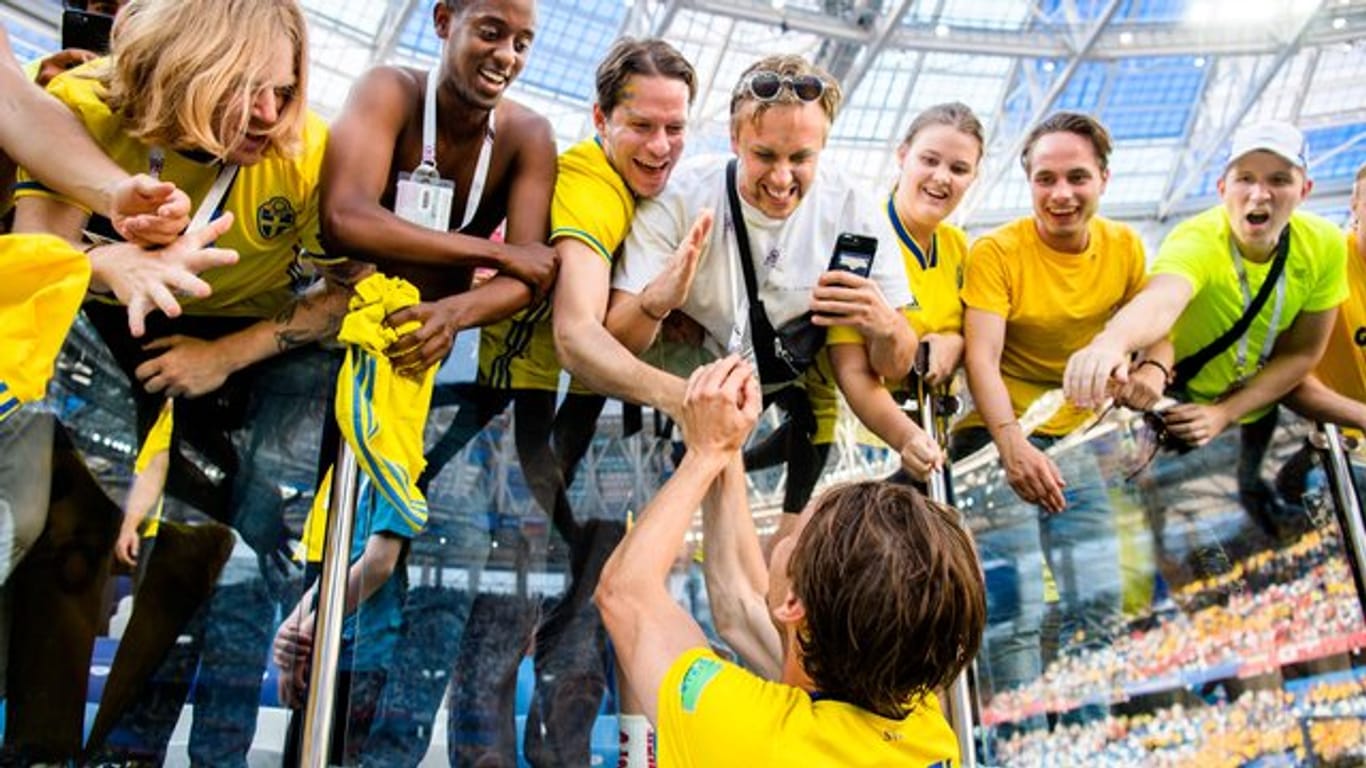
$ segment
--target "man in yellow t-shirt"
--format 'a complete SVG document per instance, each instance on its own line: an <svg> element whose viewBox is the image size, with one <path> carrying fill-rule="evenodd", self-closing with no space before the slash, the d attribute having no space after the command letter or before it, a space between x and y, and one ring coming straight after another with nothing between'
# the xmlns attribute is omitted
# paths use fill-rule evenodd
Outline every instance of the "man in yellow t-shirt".
<svg viewBox="0 0 1366 768"><path fill-rule="evenodd" d="M648 505L606 565L596 597L627 678L657 728L659 767L762 766L951 766L960 759L955 736L941 715L933 691L954 679L978 648L985 617L985 587L972 542L953 509L930 502L909 487L882 482L858 482L825 492L800 516L792 534L776 545L766 571L748 506L740 447L754 426L762 399L753 367L733 355L697 369L687 381L681 416L688 449L677 471ZM768 681L714 654L697 622L672 599L666 584L671 562L657 553L677 550L691 524L693 513L712 487L721 501L708 514L707 560L722 571L709 573L747 614L755 616L745 660L777 677ZM927 562L926 568L904 569L898 563ZM905 577L887 580L889 569Z"/></svg>
<svg viewBox="0 0 1366 768"><path fill-rule="evenodd" d="M1297 413L1319 422L1334 423L1347 428L1359 439L1366 430L1366 164L1356 172L1350 205L1352 216L1351 227L1346 235L1346 265L1349 297L1339 308L1338 316L1323 356L1313 374L1286 396L1283 402ZM1313 448L1306 445L1297 456L1287 460L1277 474L1276 485L1282 499L1298 500L1304 492L1306 476L1311 470ZM1366 493L1366 465L1355 459L1352 463L1358 494Z"/></svg>
<svg viewBox="0 0 1366 768"><path fill-rule="evenodd" d="M1105 128L1087 115L1063 112L1048 117L1029 133L1021 159L1032 191L1034 214L984 235L973 244L966 265L963 291L967 378L976 408L956 424L950 441L950 456L961 459L994 440L1012 490L1025 503L1038 505L1037 512L1009 515L979 535L984 559L1000 557L1013 565L1019 595L1007 605L993 606L987 644L991 688L997 693L1026 684L1041 674L1040 638L1043 609L1043 554L1057 584L1062 613L1060 652L1106 647L1119 620L1121 588L1113 513L1096 459L1085 449L1069 451L1064 472L1044 450L1087 420L1089 410L1066 405L1031 435L1023 431L1018 420L1037 398L1061 385L1068 355L1088 343L1114 311L1143 287L1144 257L1141 239L1131 228L1095 215L1109 178L1110 138Z"/></svg>

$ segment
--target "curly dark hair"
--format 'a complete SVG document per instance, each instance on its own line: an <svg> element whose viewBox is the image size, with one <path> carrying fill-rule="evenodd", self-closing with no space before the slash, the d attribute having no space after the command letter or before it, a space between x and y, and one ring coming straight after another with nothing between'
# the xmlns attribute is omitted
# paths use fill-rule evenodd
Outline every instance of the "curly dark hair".
<svg viewBox="0 0 1366 768"><path fill-rule="evenodd" d="M902 719L928 692L947 686L979 650L986 619L985 583L973 542L953 508L930 501L910 487L875 481L838 486L820 496L789 560L793 592L805 606L805 622L797 635L805 670L822 693L887 718Z"/></svg>

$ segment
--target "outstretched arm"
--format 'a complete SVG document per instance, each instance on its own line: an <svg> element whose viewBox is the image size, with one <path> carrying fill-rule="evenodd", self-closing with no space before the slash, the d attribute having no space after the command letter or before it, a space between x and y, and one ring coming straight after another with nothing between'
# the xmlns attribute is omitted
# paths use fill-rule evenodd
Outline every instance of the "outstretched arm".
<svg viewBox="0 0 1366 768"><path fill-rule="evenodd" d="M6 34L0 29L0 178L12 178L16 163L59 192L74 199L87 208L108 215L118 231L132 242L164 244L175 240L189 223L189 199L172 185L161 183L142 175L133 179L100 150L71 111L26 79L14 59Z"/></svg>
<svg viewBox="0 0 1366 768"><path fill-rule="evenodd" d="M1331 423L1366 431L1366 404L1340 394L1330 388L1314 375L1310 375L1286 396L1282 402L1298 414L1312 420L1322 423Z"/></svg>
<svg viewBox="0 0 1366 768"><path fill-rule="evenodd" d="M1145 287L1109 321L1103 330L1095 336L1089 344L1071 356L1065 369L1063 383L1066 396L1080 407L1098 408L1110 395L1112 385L1122 385L1128 382L1129 357L1132 353L1161 341L1167 336L1193 295L1192 284L1184 278L1174 275L1158 274L1150 277Z"/></svg>
<svg viewBox="0 0 1366 768"><path fill-rule="evenodd" d="M743 459L735 455L702 501L704 550L703 570L713 617L718 633L749 667L768 679L780 679L782 660L781 639L767 610L768 573L749 506Z"/></svg>
<svg viewBox="0 0 1366 768"><path fill-rule="evenodd" d="M556 351L562 364L593 391L632 402L651 405L675 417L681 412L684 388L682 379L640 361L608 331L604 324L611 281L611 267L602 257L581 241L567 237L558 239L555 246L560 255L561 273L557 289L554 293L554 334Z"/></svg>
<svg viewBox="0 0 1366 768"><path fill-rule="evenodd" d="M604 567L595 597L625 673L651 722L657 719L657 692L671 664L686 650L707 645L700 626L671 598L665 583L673 559L660 554L677 551L706 490L737 454L757 419L761 399L751 366L733 356L698 369L689 380L682 415L687 452L678 470L648 505Z"/></svg>
<svg viewBox="0 0 1366 768"><path fill-rule="evenodd" d="M1049 457L1030 444L1015 416L1008 391L1000 370L1000 360L1004 345L1006 324L1005 317L984 310L968 307L965 312L966 370L973 401L997 447L1006 470L1007 479L1015 493L1024 501L1039 504L1052 513L1059 513L1065 508L1064 481L1058 468Z"/></svg>
<svg viewBox="0 0 1366 768"><path fill-rule="evenodd" d="M149 344L146 348L164 350L162 354L139 365L134 374L148 392L165 392L168 396L197 397L220 388L229 375L257 362L316 341L335 337L347 312L352 287L357 275L369 267L348 262L323 268L324 279L302 296L290 302L272 318L262 320L240 331L209 341L178 335L164 337Z"/></svg>
<svg viewBox="0 0 1366 768"><path fill-rule="evenodd" d="M704 246L712 228L714 216L710 208L704 208L692 224L686 237L666 262L663 270L637 294L617 289L613 289L605 324L609 332L634 354L639 354L647 348L654 339L664 319L674 310L682 306L688 298Z"/></svg>
<svg viewBox="0 0 1366 768"><path fill-rule="evenodd" d="M933 469L943 466L944 455L937 443L898 406L871 366L866 348L860 344L837 344L828 347L837 383L854 413L864 425L886 443L898 451L904 468L917 478L924 480Z"/></svg>
<svg viewBox="0 0 1366 768"><path fill-rule="evenodd" d="M210 286L195 275L212 267L229 265L237 261L238 254L232 250L206 247L231 226L233 218L229 212L196 232L185 234L163 250L149 251L130 243L117 243L91 248L88 252L91 268L90 290L101 293L111 293L127 307L130 332L135 338L143 335L145 317L154 309L159 309L169 317L179 316L181 309L175 297L177 293L202 298L211 294ZM15 232L49 232L79 247L80 233L89 216L76 206L57 199L27 196L16 205Z"/></svg>
<svg viewBox="0 0 1366 768"><path fill-rule="evenodd" d="M1336 307L1320 312L1301 312L1286 331L1278 337L1271 357L1264 368L1250 379L1245 386L1216 403L1203 404L1185 403L1164 411L1164 419L1169 430L1176 436L1193 445L1202 445L1214 439L1227 427L1249 413L1278 400L1309 376L1322 354L1338 312Z"/></svg>

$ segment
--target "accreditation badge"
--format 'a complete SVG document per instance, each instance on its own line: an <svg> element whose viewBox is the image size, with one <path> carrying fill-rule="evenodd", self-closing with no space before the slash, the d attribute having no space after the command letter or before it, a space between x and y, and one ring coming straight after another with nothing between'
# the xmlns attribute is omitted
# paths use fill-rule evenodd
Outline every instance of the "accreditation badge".
<svg viewBox="0 0 1366 768"><path fill-rule="evenodd" d="M394 213L402 219L432 230L445 231L449 228L454 192L454 182L440 177L434 166L424 163L410 173L400 173L396 189Z"/></svg>

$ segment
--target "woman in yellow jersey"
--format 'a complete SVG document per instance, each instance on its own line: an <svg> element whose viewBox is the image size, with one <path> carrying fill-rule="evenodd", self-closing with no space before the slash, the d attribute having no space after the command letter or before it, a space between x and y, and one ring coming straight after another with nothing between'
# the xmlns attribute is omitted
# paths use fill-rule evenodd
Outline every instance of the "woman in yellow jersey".
<svg viewBox="0 0 1366 768"><path fill-rule="evenodd" d="M948 383L961 361L963 352L961 286L968 241L963 230L947 222L977 174L984 147L983 126L970 108L960 102L932 105L913 119L897 152L901 172L896 186L887 200L887 213L897 234L910 285L919 305L907 314L918 338L929 345L929 366L925 381L934 387Z"/></svg>

